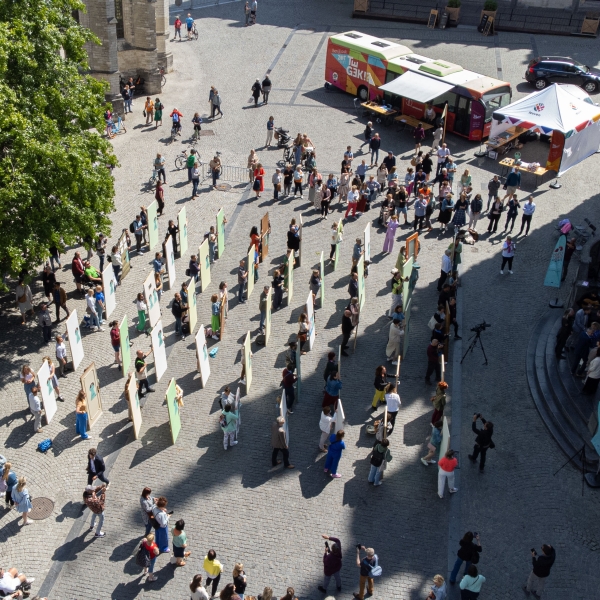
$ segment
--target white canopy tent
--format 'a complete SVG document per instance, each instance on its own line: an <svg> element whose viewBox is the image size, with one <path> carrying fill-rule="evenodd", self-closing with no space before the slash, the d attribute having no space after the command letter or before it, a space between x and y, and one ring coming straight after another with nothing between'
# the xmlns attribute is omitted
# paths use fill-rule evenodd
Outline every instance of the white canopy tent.
<svg viewBox="0 0 600 600"><path fill-rule="evenodd" d="M576 86L554 84L542 90L531 94L493 113L490 140L513 126L553 136L545 169L556 171L560 175L600 149L600 108L592 103L587 93Z"/></svg>
<svg viewBox="0 0 600 600"><path fill-rule="evenodd" d="M454 85L443 82L424 75L409 71L384 85L379 87L380 90L394 94L422 103L426 103L431 100L440 96L453 89Z"/></svg>

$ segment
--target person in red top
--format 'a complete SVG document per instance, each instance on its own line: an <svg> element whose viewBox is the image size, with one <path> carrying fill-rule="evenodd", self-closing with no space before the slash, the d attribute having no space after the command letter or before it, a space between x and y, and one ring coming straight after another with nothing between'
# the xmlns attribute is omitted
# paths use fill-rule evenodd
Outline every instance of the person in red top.
<svg viewBox="0 0 600 600"><path fill-rule="evenodd" d="M114 321L110 323L111 330L110 331L110 335L112 347L115 354L115 363L121 366L120 351L120 333L118 321L114 320Z"/></svg>
<svg viewBox="0 0 600 600"><path fill-rule="evenodd" d="M261 163L258 163L254 171L254 178L253 189L256 193L256 198L260 198L260 192L264 191L264 178L265 172L263 168Z"/></svg>
<svg viewBox="0 0 600 600"><path fill-rule="evenodd" d="M178 15L177 17L174 24L175 29L175 33L174 38L175 40L178 36L180 41L181 41L181 30L182 22L179 17Z"/></svg>
<svg viewBox="0 0 600 600"><path fill-rule="evenodd" d="M260 236L258 233L258 228L255 226L253 226L250 233L251 245L255 245L255 253L259 253L260 242L261 240Z"/></svg>
<svg viewBox="0 0 600 600"><path fill-rule="evenodd" d="M146 550L149 555L150 561L148 568L144 568L143 572L144 574L149 573L147 581L154 581L158 578L153 575L154 568L157 557L159 553L159 549L157 545L154 540L155 538L154 534L150 533L142 540L140 547Z"/></svg>
<svg viewBox="0 0 600 600"><path fill-rule="evenodd" d="M174 108L170 116L172 119L172 127L177 131L177 135L181 135L181 119L183 118L183 114L176 109L178 108Z"/></svg>
<svg viewBox="0 0 600 600"><path fill-rule="evenodd" d="M82 283L84 271L84 267L83 262L81 258L80 252L76 252L72 264L72 272L75 279L77 290L84 296L84 292L82 288Z"/></svg>
<svg viewBox="0 0 600 600"><path fill-rule="evenodd" d="M438 494L440 498L444 498L444 493L446 478L448 481L449 493L455 493L459 490L454 485L454 469L458 466L458 461L455 457L455 451L450 448L438 462L439 469L438 478Z"/></svg>

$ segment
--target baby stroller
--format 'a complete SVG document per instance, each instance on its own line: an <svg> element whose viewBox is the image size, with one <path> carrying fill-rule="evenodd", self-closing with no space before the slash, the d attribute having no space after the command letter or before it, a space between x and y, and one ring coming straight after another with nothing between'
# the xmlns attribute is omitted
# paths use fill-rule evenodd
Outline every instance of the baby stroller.
<svg viewBox="0 0 600 600"><path fill-rule="evenodd" d="M274 132L274 136L277 141L277 147L282 148L291 147L291 143L292 141L289 135L289 131L279 127L280 128L275 128Z"/></svg>

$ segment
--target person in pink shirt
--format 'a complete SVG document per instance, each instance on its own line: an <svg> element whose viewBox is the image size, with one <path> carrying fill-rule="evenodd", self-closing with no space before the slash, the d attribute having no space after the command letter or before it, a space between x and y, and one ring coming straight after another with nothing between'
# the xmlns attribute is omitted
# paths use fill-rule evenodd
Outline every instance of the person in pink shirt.
<svg viewBox="0 0 600 600"><path fill-rule="evenodd" d="M449 493L455 493L459 490L454 485L454 471L458 464L458 460L455 456L455 451L450 448L438 462L439 469L438 476L438 494L440 498L444 498L444 493L446 480L448 480Z"/></svg>
<svg viewBox="0 0 600 600"><path fill-rule="evenodd" d="M392 253L394 243L396 230L399 226L398 221L398 217L395 215L393 215L387 225L387 230L384 242L383 249L383 253Z"/></svg>

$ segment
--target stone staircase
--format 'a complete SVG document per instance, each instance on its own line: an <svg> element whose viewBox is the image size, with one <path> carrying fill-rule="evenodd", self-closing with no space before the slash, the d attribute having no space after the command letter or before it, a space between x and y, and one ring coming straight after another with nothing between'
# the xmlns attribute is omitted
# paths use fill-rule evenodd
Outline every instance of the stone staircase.
<svg viewBox="0 0 600 600"><path fill-rule="evenodd" d="M592 433L588 430L588 422L595 406L593 397L581 394L582 380L571 375L568 360L557 360L554 351L556 335L561 325L562 310L551 310L537 322L529 343L527 354L527 377L529 386L536 408L549 431L567 457L573 456L586 444L586 470L596 472L600 458L591 442ZM578 469L582 468L581 462L577 456L574 461Z"/></svg>

